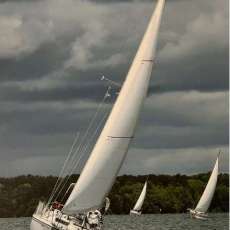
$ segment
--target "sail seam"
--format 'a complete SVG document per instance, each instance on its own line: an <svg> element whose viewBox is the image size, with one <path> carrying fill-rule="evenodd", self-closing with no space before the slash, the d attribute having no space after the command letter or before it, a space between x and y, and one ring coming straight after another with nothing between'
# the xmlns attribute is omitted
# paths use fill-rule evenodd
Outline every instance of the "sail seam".
<svg viewBox="0 0 230 230"><path fill-rule="evenodd" d="M143 59L142 62L154 62L154 60L152 59Z"/></svg>
<svg viewBox="0 0 230 230"><path fill-rule="evenodd" d="M120 139L132 139L135 137L133 136L108 136L106 137L117 139L115 138Z"/></svg>

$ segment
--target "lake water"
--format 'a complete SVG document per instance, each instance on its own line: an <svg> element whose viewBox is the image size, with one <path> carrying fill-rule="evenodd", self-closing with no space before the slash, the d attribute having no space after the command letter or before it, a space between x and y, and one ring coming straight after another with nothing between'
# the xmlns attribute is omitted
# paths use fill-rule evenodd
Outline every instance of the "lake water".
<svg viewBox="0 0 230 230"><path fill-rule="evenodd" d="M190 219L188 214L165 214L159 215L161 214L149 215L143 215L139 217L131 217L127 215L114 215L106 216L105 221L105 230L229 230L229 222L228 213L222 213L220 214L210 214L209 219L205 221L199 220ZM0 219L0 230L29 230L30 218L7 218L5 219Z"/></svg>

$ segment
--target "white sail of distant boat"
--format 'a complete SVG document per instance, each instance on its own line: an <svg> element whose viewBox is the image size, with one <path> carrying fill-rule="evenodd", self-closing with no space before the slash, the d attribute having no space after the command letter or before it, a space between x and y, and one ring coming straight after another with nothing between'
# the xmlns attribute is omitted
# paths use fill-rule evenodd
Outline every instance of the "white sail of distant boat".
<svg viewBox="0 0 230 230"><path fill-rule="evenodd" d="M130 209L130 214L132 214L141 215L141 212L144 201L146 196L147 186L147 180L144 185L141 193L133 209L131 211Z"/></svg>
<svg viewBox="0 0 230 230"><path fill-rule="evenodd" d="M220 153L219 153L217 158L215 164L208 182L204 191L195 209L189 209L190 211L191 217L193 217L199 219L206 219L207 217L207 212L209 208L215 192L218 176L219 158Z"/></svg>
<svg viewBox="0 0 230 230"><path fill-rule="evenodd" d="M105 213L109 210L110 206L110 200L107 196L105 199Z"/></svg>
<svg viewBox="0 0 230 230"><path fill-rule="evenodd" d="M79 230L102 229L102 215L100 211L107 195L111 188L121 167L127 153L129 145L134 136L136 126L143 102L146 96L150 80L152 69L155 63L157 40L160 23L165 0L158 0L156 7L140 46L116 101L101 133L82 171L80 176L64 206L60 208L56 203L54 206L47 204L42 216L34 214L31 225L31 230L57 229L70 230Z"/></svg>

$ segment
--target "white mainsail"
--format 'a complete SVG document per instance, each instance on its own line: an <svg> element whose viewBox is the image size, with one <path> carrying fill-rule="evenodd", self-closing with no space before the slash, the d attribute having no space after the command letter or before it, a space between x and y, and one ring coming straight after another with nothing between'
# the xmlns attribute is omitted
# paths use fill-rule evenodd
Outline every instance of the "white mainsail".
<svg viewBox="0 0 230 230"><path fill-rule="evenodd" d="M133 209L135 211L141 211L142 207L143 204L146 196L147 184L147 180L144 185L141 193Z"/></svg>
<svg viewBox="0 0 230 230"><path fill-rule="evenodd" d="M67 214L74 214L87 211L91 209L98 208L102 205L107 194L111 188L127 153L129 144L133 137L136 125L143 102L143 101L146 96L150 78L155 58L158 32L165 0L159 0L156 7L138 51L127 76L117 99L108 119L96 144L78 180L72 192L63 208L63 212Z"/></svg>
<svg viewBox="0 0 230 230"><path fill-rule="evenodd" d="M218 156L216 161L211 175L205 189L195 209L195 211L202 212L206 213L210 205L215 192L216 185L217 183L218 173L219 155Z"/></svg>

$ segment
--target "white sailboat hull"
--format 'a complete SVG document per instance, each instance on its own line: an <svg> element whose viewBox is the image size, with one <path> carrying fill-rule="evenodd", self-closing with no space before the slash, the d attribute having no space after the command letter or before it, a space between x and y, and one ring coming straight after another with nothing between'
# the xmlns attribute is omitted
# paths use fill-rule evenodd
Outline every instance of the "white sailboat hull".
<svg viewBox="0 0 230 230"><path fill-rule="evenodd" d="M207 213L200 212L193 210L190 209L189 212L190 210L190 217L194 219L206 220L208 217Z"/></svg>
<svg viewBox="0 0 230 230"><path fill-rule="evenodd" d="M68 230L88 230L86 229L81 227L77 227L77 226L73 228L72 227L62 228L57 228L53 226L47 225L43 222L39 222L38 220L34 219L32 219L31 226L30 225L30 230L65 230L63 229Z"/></svg>
<svg viewBox="0 0 230 230"><path fill-rule="evenodd" d="M133 215L140 216L141 215L141 211L130 210L130 215L132 216Z"/></svg>
<svg viewBox="0 0 230 230"><path fill-rule="evenodd" d="M30 230L54 230L57 228L54 228L49 224L38 218L33 216L32 219L30 227Z"/></svg>
<svg viewBox="0 0 230 230"><path fill-rule="evenodd" d="M40 215L33 214L32 221L31 220L30 230L102 230L102 227L82 227L79 223L79 226L75 221L74 225L73 223L63 224L55 222L56 217L55 214L52 218L48 217L46 218Z"/></svg>
<svg viewBox="0 0 230 230"><path fill-rule="evenodd" d="M206 216L196 215L195 214L193 218L201 220L207 220L208 217Z"/></svg>

